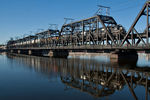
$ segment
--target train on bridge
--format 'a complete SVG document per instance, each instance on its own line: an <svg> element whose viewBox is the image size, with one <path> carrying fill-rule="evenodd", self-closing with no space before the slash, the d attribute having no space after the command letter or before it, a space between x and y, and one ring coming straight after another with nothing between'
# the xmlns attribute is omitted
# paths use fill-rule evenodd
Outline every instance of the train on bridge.
<svg viewBox="0 0 150 100"><path fill-rule="evenodd" d="M73 46L88 45L100 45L101 43L106 44L111 44L107 41L111 41L109 40L113 39L111 40L116 42L120 41L115 39L123 39L126 34L126 30L125 29L122 25L118 25L115 20L110 16L98 15L87 19L76 22L71 23L69 24L63 25L61 31L57 30L53 30L49 29L49 30L39 33L36 34L31 36L31 35L21 39L16 40L12 40L8 42L7 46L9 47L7 48L14 48L33 47L46 47L63 46L70 46L75 45ZM106 38L107 36L106 32L109 32L110 37ZM99 25L102 23L103 24L108 24L108 26L102 25L104 26ZM106 41L108 42L106 43L105 43ZM101 21L103 22L100 22Z"/></svg>
<svg viewBox="0 0 150 100"><path fill-rule="evenodd" d="M8 41L7 46L8 51L13 50L47 50L58 51L62 50L73 51L91 51L98 52L103 50L104 51L114 51L118 50L122 52L130 50L135 51L144 51L148 52L150 50L149 37L150 39L149 22L149 9L150 1L147 1L144 5L133 23L130 28L127 32L124 27L122 25L118 24L112 16L104 15L98 15L85 19L67 24L64 24L61 29L62 30L49 29L45 31L19 39L13 40ZM138 32L136 28L136 25L142 16L146 16L147 17L147 21L145 29L143 32Z"/></svg>

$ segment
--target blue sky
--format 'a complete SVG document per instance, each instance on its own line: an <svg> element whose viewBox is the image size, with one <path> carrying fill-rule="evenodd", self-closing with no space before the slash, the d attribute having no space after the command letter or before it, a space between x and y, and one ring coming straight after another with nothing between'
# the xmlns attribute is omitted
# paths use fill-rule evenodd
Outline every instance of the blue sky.
<svg viewBox="0 0 150 100"><path fill-rule="evenodd" d="M67 17L72 18L76 20L84 19L85 18L92 17L95 13L98 10L97 5L102 5L111 7L111 14L117 22L117 23L122 24L128 31L128 29L131 25L133 22L139 11L142 7L146 0L0 0L0 43L4 43L12 37L20 36L18 37L20 37L24 35L24 34L28 34L32 31L34 33L39 29L48 29L50 23L51 24L58 24L60 28L64 22L64 18Z"/></svg>

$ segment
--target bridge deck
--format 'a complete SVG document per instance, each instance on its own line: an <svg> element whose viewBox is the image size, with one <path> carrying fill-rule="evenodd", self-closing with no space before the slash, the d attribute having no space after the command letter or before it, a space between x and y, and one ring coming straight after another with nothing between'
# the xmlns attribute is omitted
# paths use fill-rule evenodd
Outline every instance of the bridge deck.
<svg viewBox="0 0 150 100"><path fill-rule="evenodd" d="M140 47L128 46L121 47L115 46L117 47L113 46L107 46L93 45L83 45L79 46L60 46L50 47L46 46L40 47L22 47L18 48L20 47L14 48L12 49L16 50L14 49L19 50L17 49L24 50L29 50L27 49L34 50L39 50L37 49L44 50L57 50L61 49L62 51L62 49L67 50L104 50L104 49L108 50L121 49L136 50L138 51L139 49L139 51L144 50L150 50L150 46L138 46Z"/></svg>

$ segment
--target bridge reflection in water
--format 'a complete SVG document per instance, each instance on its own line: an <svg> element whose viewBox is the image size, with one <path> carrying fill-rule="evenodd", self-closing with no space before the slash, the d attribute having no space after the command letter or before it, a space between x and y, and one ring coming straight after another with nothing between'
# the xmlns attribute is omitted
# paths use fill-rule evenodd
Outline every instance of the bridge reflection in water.
<svg viewBox="0 0 150 100"><path fill-rule="evenodd" d="M8 54L7 57L13 59L19 60L18 62L22 63L28 66L31 66L28 68L34 68L32 69L36 71L46 75L49 77L51 75L59 75L60 78L62 83L66 85L66 91L68 88L74 88L80 90L81 92L85 92L88 93L93 96L98 98L107 96L111 96L113 94L117 91L121 91L122 90L127 86L130 92L135 100L138 100L138 96L135 92L135 89L139 86L143 86L141 87L145 89L145 99L148 100L148 96L150 93L150 68L145 66L141 67L143 68L136 66L137 59L134 63L132 60L132 64L128 63L115 63L111 60L107 62L100 61L95 59L91 59L75 58L62 59L52 58L37 57L21 55L13 55Z"/></svg>

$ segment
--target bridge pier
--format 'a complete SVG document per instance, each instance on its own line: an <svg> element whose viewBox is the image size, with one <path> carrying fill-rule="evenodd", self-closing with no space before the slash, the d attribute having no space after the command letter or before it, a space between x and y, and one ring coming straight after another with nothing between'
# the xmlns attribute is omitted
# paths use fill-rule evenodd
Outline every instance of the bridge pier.
<svg viewBox="0 0 150 100"><path fill-rule="evenodd" d="M27 55L27 53L28 55L27 50L13 50L16 51L12 53L23 54Z"/></svg>
<svg viewBox="0 0 150 100"><path fill-rule="evenodd" d="M53 51L50 50L48 54L49 57L53 57L54 53L53 55Z"/></svg>
<svg viewBox="0 0 150 100"><path fill-rule="evenodd" d="M18 53L18 50L12 50L9 52L14 53Z"/></svg>
<svg viewBox="0 0 150 100"><path fill-rule="evenodd" d="M11 53L22 54L28 55L28 50L23 50L17 49L19 50L11 50ZM12 53L12 51L13 51L13 52Z"/></svg>
<svg viewBox="0 0 150 100"><path fill-rule="evenodd" d="M31 49L26 50L22 50L18 49L19 50L12 50L8 51L11 53L22 54L28 55L41 56L45 56L57 58L67 58L69 55L69 51L65 50L39 50L41 49L37 50L29 50Z"/></svg>
<svg viewBox="0 0 150 100"><path fill-rule="evenodd" d="M60 58L67 58L69 56L69 52L66 50L58 50L54 51L50 50L48 54L49 57Z"/></svg>
<svg viewBox="0 0 150 100"><path fill-rule="evenodd" d="M32 55L32 50L28 50L28 55Z"/></svg>
<svg viewBox="0 0 150 100"><path fill-rule="evenodd" d="M21 54L21 50L18 50L18 54Z"/></svg>
<svg viewBox="0 0 150 100"><path fill-rule="evenodd" d="M111 52L110 57L111 60L114 61L123 60L121 61L126 60L133 60L137 61L138 60L138 56L137 51L133 50L117 50L113 52Z"/></svg>
<svg viewBox="0 0 150 100"><path fill-rule="evenodd" d="M15 51L11 50L10 49L10 53L13 53Z"/></svg>

